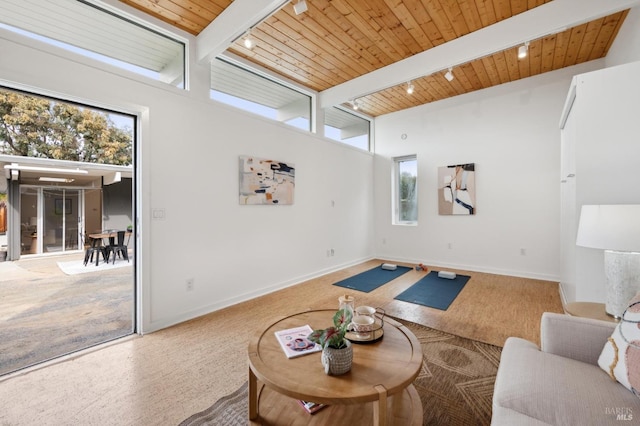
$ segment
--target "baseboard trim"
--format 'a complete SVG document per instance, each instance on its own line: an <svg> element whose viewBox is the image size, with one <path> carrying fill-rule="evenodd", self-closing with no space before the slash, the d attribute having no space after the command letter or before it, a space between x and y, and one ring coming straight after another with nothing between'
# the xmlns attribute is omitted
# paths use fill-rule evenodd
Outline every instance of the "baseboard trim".
<svg viewBox="0 0 640 426"><path fill-rule="evenodd" d="M236 304L240 303L284 289L304 282L313 279L374 259L376 257L365 257L340 264L332 266L307 274L249 292L245 293L207 305L198 309L186 312L180 315L158 321L152 321L145 329L143 334L147 334L200 317Z"/></svg>
<svg viewBox="0 0 640 426"><path fill-rule="evenodd" d="M466 271L484 273L507 276L540 280L545 281L559 282L559 276L523 271L510 270L493 268L488 268L478 265L474 265L451 263L434 260L424 259L401 258L382 256L378 256L374 258L379 258L394 262L414 264L417 265L421 263L426 265L430 265L435 268L450 269L456 269Z"/></svg>

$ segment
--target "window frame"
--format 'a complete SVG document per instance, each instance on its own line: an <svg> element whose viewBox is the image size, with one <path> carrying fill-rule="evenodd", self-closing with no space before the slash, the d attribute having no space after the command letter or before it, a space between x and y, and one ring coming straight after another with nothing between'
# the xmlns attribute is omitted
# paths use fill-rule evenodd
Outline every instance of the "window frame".
<svg viewBox="0 0 640 426"><path fill-rule="evenodd" d="M210 66L209 98L212 100L267 119L273 121L307 132L314 133L314 120L316 113L316 108L317 94L305 88L252 65L245 60L227 52L224 52L212 60ZM289 121L297 120L297 118L286 120L278 120L238 104L245 102L269 109L273 108L250 99L245 99L241 97L221 91L213 87L213 68L214 61L219 61L240 71L247 74L252 78L256 77L265 80L274 86L278 86L302 96L308 98L308 129L289 123ZM223 97L229 97L237 100L240 102L227 102L218 98L213 92L221 93ZM301 118L307 120L306 116Z"/></svg>
<svg viewBox="0 0 640 426"><path fill-rule="evenodd" d="M372 118L352 110L341 105L337 105L325 108L325 110L333 108L344 114L348 114L367 123L366 144L366 148L361 147L351 141L358 136L343 139L335 138L326 135L327 131L327 127L341 131L342 129L331 126L327 124L326 111L323 115L323 133L324 137L333 141L367 152L372 152L373 119Z"/></svg>
<svg viewBox="0 0 640 426"><path fill-rule="evenodd" d="M118 50L118 54L111 56L108 52L96 50L89 45L58 37L54 37L50 34L42 33L39 27L32 27L23 26L9 20L0 22L0 29L61 49L83 58L113 67L115 70L128 72L140 77L180 90L189 91L189 40L168 29L160 27L111 5L97 0L75 0L73 3L103 16L108 20L114 19L119 22L148 34L152 37L161 39L175 44L176 49L180 49L181 63L172 68L181 72L171 81L162 78L162 71L150 68L146 68L143 64L128 60L122 52L127 49ZM134 53L143 58L148 55L149 50L138 49ZM103 45L108 45L109 41L113 44L115 40L108 40Z"/></svg>
<svg viewBox="0 0 640 426"><path fill-rule="evenodd" d="M417 226L419 219L418 177L418 160L416 154L393 157L392 200L392 224L406 226ZM410 162L415 162L415 185L414 189L415 199L415 220L406 220L402 219L402 206L403 202L401 198L401 191L400 187L402 179L401 175L402 171L401 163Z"/></svg>

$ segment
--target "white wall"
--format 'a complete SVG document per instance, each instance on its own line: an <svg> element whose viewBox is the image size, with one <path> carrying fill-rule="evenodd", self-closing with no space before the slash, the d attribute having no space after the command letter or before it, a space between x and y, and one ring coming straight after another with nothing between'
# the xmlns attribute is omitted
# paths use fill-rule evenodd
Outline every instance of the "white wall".
<svg viewBox="0 0 640 426"><path fill-rule="evenodd" d="M376 120L375 201L375 250L377 256L430 264L446 268L454 268L552 280L559 280L559 186L560 144L559 119L572 75L601 67L602 61L593 62L561 70L380 117ZM476 163L477 211L474 216L439 216L437 206L437 167L463 163ZM417 153L418 163L419 224L415 227L392 225L391 190L392 157Z"/></svg>
<svg viewBox="0 0 640 426"><path fill-rule="evenodd" d="M576 215L574 223L576 230L582 205L601 204L640 204L640 189L637 185L637 166L640 153L638 112L640 108L640 84L637 79L640 74L640 61L576 76L576 96L570 114L572 122L571 137L575 142L573 150L575 167L574 200ZM568 301L583 301L602 302L605 298L604 250L579 247L575 248L575 282L561 282Z"/></svg>
<svg viewBox="0 0 640 426"><path fill-rule="evenodd" d="M623 25L620 29L613 44L610 48L606 58L606 66L609 67L631 62L640 61L640 6L630 9Z"/></svg>
<svg viewBox="0 0 640 426"><path fill-rule="evenodd" d="M208 66L192 65L192 91L187 92L166 87L18 36L0 31L0 83L137 114L142 118L139 151L141 168L139 172L140 202L137 264L141 272L141 297L143 309L143 331L152 331L228 305L372 257L373 155L215 103L208 99ZM295 204L291 206L240 206L238 202L238 155L252 155L294 163L296 168ZM151 220L152 209L165 209L165 220ZM195 278L195 290L187 293L185 280ZM325 251L335 249L335 256L328 258Z"/></svg>

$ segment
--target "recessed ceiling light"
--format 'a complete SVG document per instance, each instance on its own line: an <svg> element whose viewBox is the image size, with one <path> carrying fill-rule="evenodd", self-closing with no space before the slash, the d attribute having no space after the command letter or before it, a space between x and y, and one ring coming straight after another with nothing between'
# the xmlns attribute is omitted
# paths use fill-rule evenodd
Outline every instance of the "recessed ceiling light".
<svg viewBox="0 0 640 426"><path fill-rule="evenodd" d="M66 183L70 183L74 181L74 179L70 178L66 178L48 177L39 177L39 181L46 182L51 182Z"/></svg>

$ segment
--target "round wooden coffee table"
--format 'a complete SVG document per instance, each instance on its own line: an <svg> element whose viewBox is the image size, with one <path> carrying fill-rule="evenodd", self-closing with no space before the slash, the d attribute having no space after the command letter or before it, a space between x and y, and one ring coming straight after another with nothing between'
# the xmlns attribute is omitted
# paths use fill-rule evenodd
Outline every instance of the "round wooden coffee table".
<svg viewBox="0 0 640 426"><path fill-rule="evenodd" d="M422 363L422 351L418 339L404 325L385 317L383 338L375 343L355 344L352 371L340 376L325 375L319 352L288 359L276 339L274 332L308 324L314 329L324 328L332 324L332 317L336 310L317 310L300 313L279 319L251 338L248 349L249 359L249 418L253 424L368 424L383 425L387 424L422 425L422 406L419 396L412 383L419 373ZM311 416L298 404L297 400L311 401L329 405Z"/></svg>

